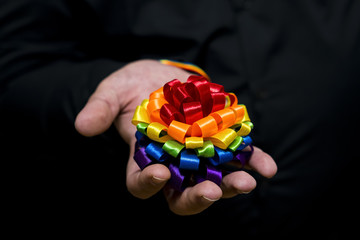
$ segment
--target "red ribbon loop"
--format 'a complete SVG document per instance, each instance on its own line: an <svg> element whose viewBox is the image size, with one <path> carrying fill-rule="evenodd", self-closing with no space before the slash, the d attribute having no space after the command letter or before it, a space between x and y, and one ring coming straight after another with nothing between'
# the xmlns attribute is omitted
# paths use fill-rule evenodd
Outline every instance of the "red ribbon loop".
<svg viewBox="0 0 360 240"><path fill-rule="evenodd" d="M186 90L184 83L183 85L174 87L173 93L173 97L174 105L179 110L183 103L190 102L194 101L194 100L191 96Z"/></svg>
<svg viewBox="0 0 360 240"><path fill-rule="evenodd" d="M200 102L203 107L203 115L206 116L211 113L212 109L213 102L212 100L210 88L210 84L207 80L206 78L202 77L194 76L190 76L187 81L186 85L186 89L189 93L195 100L200 101Z"/></svg>
<svg viewBox="0 0 360 240"><path fill-rule="evenodd" d="M170 103L172 105L174 105L173 98L172 88L181 85L181 82L177 79L175 79L169 82L164 85L163 90L164 96L166 101Z"/></svg>
<svg viewBox="0 0 360 240"><path fill-rule="evenodd" d="M184 122L184 117L175 107L170 104L165 104L161 107L160 112L160 116L163 121L168 125L174 120L181 122Z"/></svg>
<svg viewBox="0 0 360 240"><path fill-rule="evenodd" d="M222 92L224 93L224 87L221 85L214 83L209 83L209 87L211 92L213 93L217 93Z"/></svg>
<svg viewBox="0 0 360 240"><path fill-rule="evenodd" d="M170 104L164 104L160 110L160 117L162 121L168 125L174 120L191 125L195 122L209 115L210 113L218 111L233 104L237 100L235 95L232 95L225 92L223 86L215 83L210 83L205 77L192 75L191 74L185 83L181 83L177 78L165 84L163 88L164 98Z"/></svg>
<svg viewBox="0 0 360 240"><path fill-rule="evenodd" d="M185 119L186 124L192 125L194 122L203 118L203 115L202 106L200 102L190 102L188 103L183 103L182 108Z"/></svg>
<svg viewBox="0 0 360 240"><path fill-rule="evenodd" d="M224 109L226 101L226 94L223 92L215 92L210 94L212 98L213 104L211 112L214 112L219 110Z"/></svg>

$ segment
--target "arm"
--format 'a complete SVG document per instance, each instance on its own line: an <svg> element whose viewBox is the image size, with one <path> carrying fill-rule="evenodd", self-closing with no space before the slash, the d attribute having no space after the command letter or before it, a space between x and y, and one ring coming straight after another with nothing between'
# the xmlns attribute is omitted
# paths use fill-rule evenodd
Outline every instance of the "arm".
<svg viewBox="0 0 360 240"><path fill-rule="evenodd" d="M162 189L171 176L168 168L160 164L156 164L146 167L142 172L133 159L135 139L135 129L131 123L132 116L136 107L143 99L147 98L151 90L156 90L171 79L177 78L181 81L185 81L190 74L175 67L163 65L157 61L147 60L141 60L127 65L112 74L103 80L77 117L75 124L77 130L82 134L88 136L94 136L104 131L114 123L120 134L130 145L131 149L127 170L127 186L129 190L134 196L145 199L151 196ZM236 171L224 177L221 188L209 181L205 181L193 187L188 187L183 193L175 192L169 188L165 187L164 192L170 208L174 212L181 215L195 214L204 210L217 200L223 197L225 198L232 197L238 194L250 192L256 185L255 179L250 175L243 171ZM254 153L249 163L250 167L262 175L270 178L276 173L277 169L275 162L270 156L256 147Z"/></svg>
<svg viewBox="0 0 360 240"><path fill-rule="evenodd" d="M0 35L0 77L1 95L0 104L2 113L2 121L15 126L19 134L27 135L40 134L44 135L54 132L62 132L61 130L73 129L72 125L76 115L85 103L100 81L107 75L125 64L121 62L110 58L93 56L86 50L85 43L91 45L93 40L85 25L74 15L65 1L57 1L53 2L43 1L34 2L21 0L19 1L3 1L0 12L0 20L2 24ZM89 41L85 41L84 36L88 36ZM1 127L7 126L4 122ZM93 34L97 34L95 28ZM25 126L24 121L28 122Z"/></svg>
<svg viewBox="0 0 360 240"><path fill-rule="evenodd" d="M187 78L188 73L174 67L163 65L155 61L139 61L127 65L111 58L92 55L86 45L91 46L87 41L91 41L91 34L80 27L82 22L74 23L72 13L67 6L60 1L53 3L43 3L32 8L32 4L27 5L25 1L9 1L1 15L2 22L9 23L2 29L1 38L2 43L0 65L4 71L0 71L2 91L0 106L3 114L1 121L2 131L18 134L30 141L36 136L45 139L49 138L68 139L75 135L74 122L77 131L86 136L94 136L102 133L114 124L122 137L131 147L127 171L127 187L134 196L141 198L148 198L163 188L170 176L168 169L161 165L154 165L141 172L132 158L135 140L134 136L135 128L130 123L135 108L149 93L175 77L183 81ZM200 212L222 197L230 197L239 193L251 191L256 185L255 180L244 172L235 172L224 179L222 188L206 181L179 194L167 188L164 191L171 210L178 214L186 215ZM271 157L257 149L252 160L250 160L252 167L264 176L271 177L276 171L276 166ZM83 34L89 38L84 39Z"/></svg>

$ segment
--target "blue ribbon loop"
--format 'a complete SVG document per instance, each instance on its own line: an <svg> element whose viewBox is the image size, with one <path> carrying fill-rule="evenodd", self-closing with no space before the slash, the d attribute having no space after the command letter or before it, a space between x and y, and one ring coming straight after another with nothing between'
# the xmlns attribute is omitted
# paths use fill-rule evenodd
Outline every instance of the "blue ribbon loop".
<svg viewBox="0 0 360 240"><path fill-rule="evenodd" d="M162 145L158 143L154 142L150 142L152 143L148 144L145 150L146 153L155 159L160 162L164 162L168 157L168 156L164 150L162 149Z"/></svg>
<svg viewBox="0 0 360 240"><path fill-rule="evenodd" d="M180 149L176 157L164 150L164 144L152 141L144 134L138 131L136 131L136 141L134 159L142 170L149 165L158 162L165 164L169 163L169 167L171 174L171 178L168 183L175 189L182 192L187 186L190 186L195 183L199 183L206 180L209 180L219 185L221 184L222 176L221 167L219 170L216 166L221 165L233 160L239 162L244 166L247 162L253 151L251 136L244 136L241 144L235 151L228 149L224 150L212 145L213 153L214 151L213 157L204 157L200 154L198 157L196 150L190 149ZM205 164L200 165L200 161L202 161L207 158L208 164L204 162ZM176 159L180 160L179 161L178 165L170 162ZM248 146L250 146L250 151L241 151ZM194 172L192 178L189 174L189 170Z"/></svg>
<svg viewBox="0 0 360 240"><path fill-rule="evenodd" d="M209 158L210 163L215 166L231 161L233 158L234 157L232 152L228 150L224 150L217 147L215 147L215 156L211 158Z"/></svg>
<svg viewBox="0 0 360 240"><path fill-rule="evenodd" d="M243 136L243 141L241 145L237 148L237 151L241 151L242 150L246 147L250 145L252 142L252 140L250 136L248 135L244 137Z"/></svg>
<svg viewBox="0 0 360 240"><path fill-rule="evenodd" d="M186 149L182 151L180 155L180 161L179 168L181 169L194 170L198 170L200 162L200 160L195 153L193 153L190 151Z"/></svg>

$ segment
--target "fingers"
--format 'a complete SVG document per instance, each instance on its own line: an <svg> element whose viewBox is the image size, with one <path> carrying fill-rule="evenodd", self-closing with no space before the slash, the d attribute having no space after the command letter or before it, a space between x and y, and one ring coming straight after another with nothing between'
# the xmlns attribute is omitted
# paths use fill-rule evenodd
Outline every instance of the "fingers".
<svg viewBox="0 0 360 240"><path fill-rule="evenodd" d="M256 186L256 181L251 175L244 171L237 171L227 175L223 178L221 186L223 193L223 198L228 198L233 197L239 194L245 194L251 192Z"/></svg>
<svg viewBox="0 0 360 240"><path fill-rule="evenodd" d="M268 154L262 151L260 148L254 147L254 151L250 159L248 164L250 168L256 171L263 176L267 178L271 178L272 177L276 174L277 170L277 166L273 158Z"/></svg>
<svg viewBox="0 0 360 240"><path fill-rule="evenodd" d="M130 150L130 158L128 162L127 169L126 185L130 193L136 197L143 199L149 198L150 197L162 189L170 178L171 175L169 169L165 166L161 164L155 164L148 166L144 169L142 171L132 157L134 152L134 144L132 144Z"/></svg>
<svg viewBox="0 0 360 240"><path fill-rule="evenodd" d="M127 185L130 192L135 196L141 198L147 198L153 195L159 191L164 187L164 191L170 210L179 215L190 215L199 213L210 207L213 203L221 198L228 198L233 197L239 194L245 194L251 192L256 186L256 180L248 173L244 171L235 171L223 177L221 187L210 181L204 181L192 187L188 187L182 192L178 192L166 185L166 183L171 177L168 168L160 164L155 164L147 167L141 172L134 160L130 160L128 166L128 172ZM249 162L249 166L262 175L269 178L276 174L277 167L273 159L267 154L260 149L255 147L254 152Z"/></svg>
<svg viewBox="0 0 360 240"><path fill-rule="evenodd" d="M179 215L190 215L199 213L210 207L213 203L221 198L228 198L233 197L239 194L245 194L250 192L256 188L256 180L248 173L244 171L236 171L224 176L222 182L221 187L210 181L205 181L195 185L195 186L186 188L183 192L179 192L165 185L171 176L167 167L163 165L159 164L150 165L141 171L134 160L130 160L128 164L128 170L127 185L130 192L135 196L144 199L152 196L163 188L170 210ZM259 148L254 147L254 151L248 165L262 175L269 178L276 174L277 167L273 159Z"/></svg>
<svg viewBox="0 0 360 240"><path fill-rule="evenodd" d="M146 199L152 196L163 188L168 180L170 179L170 172L167 167L161 164L156 164L146 167L142 172L140 170L127 174L127 187L130 193L136 197L142 199Z"/></svg>
<svg viewBox="0 0 360 240"><path fill-rule="evenodd" d="M118 99L117 94L114 90L111 84L109 84L110 80L104 81L99 85L97 89L89 99L87 103L77 116L75 122L75 127L79 133L85 136L94 136L99 134L103 132L109 128L118 114L120 108L120 104Z"/></svg>
<svg viewBox="0 0 360 240"><path fill-rule="evenodd" d="M134 134L136 128L131 125L131 118L135 108L142 100L148 96L147 90L159 87L164 82L169 80L173 76L188 76L189 73L170 66L165 66L155 61L141 61L127 65L102 81L94 93L89 99L88 102L78 115L75 122L75 126L78 132L86 136L92 136L97 135L107 130L113 123L118 130L123 139L132 146L131 148L127 171L127 185L128 189L134 196L144 199L152 196L163 188L170 208L173 212L182 215L196 214L206 209L217 200L223 197L225 198L234 196L240 193L248 193L256 187L256 181L247 173L243 171L234 172L224 177L221 187L210 181L205 181L194 186L186 188L183 193L176 192L168 187L164 187L170 178L170 170L165 166L160 164L156 164L146 167L142 172L132 158L135 139ZM273 159L267 154L258 148L254 147L254 151L250 160L248 166L264 176L270 178L276 173L277 167ZM151 71L156 68L160 71ZM145 77L148 81L142 81ZM155 72L157 75L150 75ZM138 87L140 83L142 87Z"/></svg>
<svg viewBox="0 0 360 240"><path fill-rule="evenodd" d="M250 192L256 188L256 180L248 173L244 171L235 171L223 177L221 188L214 183L209 181L205 181L194 186L186 188L183 193L177 192L172 189L165 187L164 192L170 208L174 213L181 215L187 215L196 214L204 210L210 206L216 201L221 198L228 198L233 197L239 194L245 194ZM249 167L265 177L270 178L276 174L277 170L277 166L272 157L255 146L254 151L249 161Z"/></svg>
<svg viewBox="0 0 360 240"><path fill-rule="evenodd" d="M118 129L121 136L128 142L130 141L134 131L128 131L131 118L136 106L140 104L142 100L148 98L151 89L155 90L161 86L170 79L177 78L181 80L186 80L190 73L176 67L164 65L157 61L153 60L140 60L135 62L130 63L107 77L100 83L96 90L90 98L85 106L78 115L75 122L75 127L80 134L87 136L93 136L101 133L108 129L115 119L115 125Z"/></svg>
<svg viewBox="0 0 360 240"><path fill-rule="evenodd" d="M163 189L170 208L174 213L181 215L189 215L199 213L207 208L216 201L222 197L222 191L220 187L214 183L209 181L205 181L198 184L193 187L186 188L184 192L178 192L166 185L171 176L169 169L165 166L161 164L155 164L148 166L142 170L138 166L136 162L132 158L135 147L131 147L130 152L130 158L128 162L127 173L127 180L126 182L129 192L136 197L143 199L149 198L158 192Z"/></svg>
<svg viewBox="0 0 360 240"><path fill-rule="evenodd" d="M221 187L223 191L223 198L227 198L232 197L238 194L248 193L255 189L256 185L256 181L251 175L244 171L235 171L225 176L222 181ZM260 148L254 147L254 151L252 155L246 168L250 168L250 169L254 170L263 176L267 178L271 178L276 174L277 170L277 166L275 162L271 156L261 150Z"/></svg>
<svg viewBox="0 0 360 240"><path fill-rule="evenodd" d="M222 195L222 191L219 186L214 183L210 181L204 181L192 187L188 187L182 192L178 192L168 187L164 189L165 196L169 205L170 210L176 214L181 215L189 215L196 214L201 212L210 206L216 201L220 199Z"/></svg>

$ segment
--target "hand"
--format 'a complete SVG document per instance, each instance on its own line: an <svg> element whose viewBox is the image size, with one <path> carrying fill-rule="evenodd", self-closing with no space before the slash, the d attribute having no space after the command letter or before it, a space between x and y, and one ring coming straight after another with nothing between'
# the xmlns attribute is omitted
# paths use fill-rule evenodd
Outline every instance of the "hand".
<svg viewBox="0 0 360 240"><path fill-rule="evenodd" d="M146 167L142 172L133 159L135 140L135 134L136 128L130 123L135 109L141 103L143 99L148 99L150 93L156 90L172 79L177 78L184 83L190 74L184 70L171 66L164 65L154 60L140 60L127 65L110 75L101 82L85 106L78 115L75 122L75 126L78 132L85 136L92 136L100 134L105 131L114 123L121 136L130 146L130 154L128 162L126 183L129 191L135 196L142 199L148 198L163 189L170 208L174 213L181 215L189 215L198 213L204 210L217 200L221 198L229 198L241 193L248 193L256 187L256 181L252 176L243 171L236 171L224 177L221 187L210 181L205 181L194 186L186 188L184 192L177 192L170 188L165 186L170 177L170 172L168 168L161 164L154 164ZM254 152L249 162L249 167L255 170L262 175L269 178L273 176L277 170L277 166L272 158L261 150L255 147Z"/></svg>

